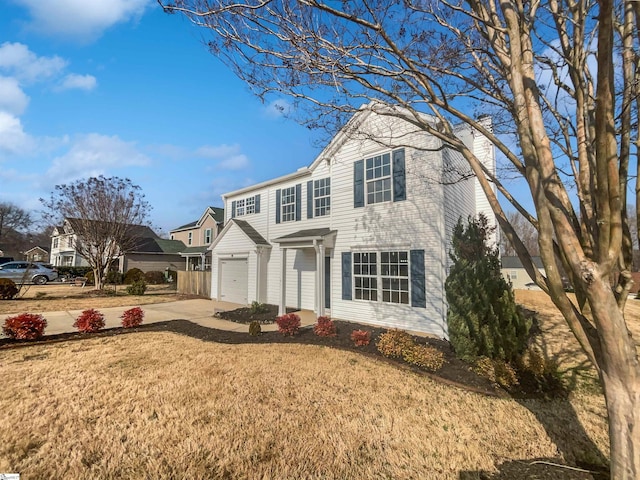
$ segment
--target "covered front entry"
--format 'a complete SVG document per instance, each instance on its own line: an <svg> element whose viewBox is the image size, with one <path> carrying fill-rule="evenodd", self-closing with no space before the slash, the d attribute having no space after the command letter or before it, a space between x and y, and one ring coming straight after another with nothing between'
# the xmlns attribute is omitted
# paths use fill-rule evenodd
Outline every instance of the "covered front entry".
<svg viewBox="0 0 640 480"><path fill-rule="evenodd" d="M245 305L248 304L248 260L244 258L237 259L222 259L220 262L220 299L223 301L241 304Z"/></svg>
<svg viewBox="0 0 640 480"><path fill-rule="evenodd" d="M279 315L286 313L287 297L287 257L292 254L291 250L311 250L314 254L314 284L299 284L298 289L312 289L314 298L314 312L319 316L325 315L325 311L330 301L330 292L326 291L331 287L326 275L328 271L327 256L334 247L337 231L326 228L303 230L272 240L280 245L281 253L281 274L279 308Z"/></svg>

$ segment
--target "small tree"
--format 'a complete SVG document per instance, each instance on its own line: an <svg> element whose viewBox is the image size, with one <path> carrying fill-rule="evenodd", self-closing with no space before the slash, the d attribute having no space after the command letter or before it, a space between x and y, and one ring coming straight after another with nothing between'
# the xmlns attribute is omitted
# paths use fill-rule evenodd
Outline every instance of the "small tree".
<svg viewBox="0 0 640 480"><path fill-rule="evenodd" d="M40 199L47 211L44 216L60 225L62 219L75 235L75 250L85 258L93 270L96 289L102 289L110 266L118 256L138 245L142 237L152 232L144 225L151 207L143 195L139 186L135 185L128 179L101 176L77 181L67 185L57 185L49 200Z"/></svg>
<svg viewBox="0 0 640 480"><path fill-rule="evenodd" d="M447 320L450 340L457 355L465 360L473 360L481 356L513 362L526 348L528 333L528 327L524 318L517 308L511 287L501 275L498 250L486 244L492 230L483 214L476 219L469 218L466 228L460 219L454 228L452 242L453 250L450 255L453 264L445 284L446 297L449 305Z"/></svg>

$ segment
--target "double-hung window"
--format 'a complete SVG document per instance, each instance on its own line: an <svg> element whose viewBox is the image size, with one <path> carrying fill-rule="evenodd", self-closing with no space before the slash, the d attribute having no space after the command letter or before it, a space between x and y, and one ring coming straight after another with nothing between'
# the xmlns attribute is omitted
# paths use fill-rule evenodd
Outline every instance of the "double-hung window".
<svg viewBox="0 0 640 480"><path fill-rule="evenodd" d="M315 180L313 185L314 191L314 216L324 216L329 214L330 210L330 178L323 178L325 179Z"/></svg>
<svg viewBox="0 0 640 480"><path fill-rule="evenodd" d="M283 188L281 192L281 222L295 221L296 217L296 187L290 187L288 188Z"/></svg>
<svg viewBox="0 0 640 480"><path fill-rule="evenodd" d="M192 245L193 238L193 234L194 233L190 232L188 234L188 245Z"/></svg>
<svg viewBox="0 0 640 480"><path fill-rule="evenodd" d="M353 253L353 272L355 300L381 301L386 303L409 304L410 300L409 287L409 251L385 251L379 252Z"/></svg>
<svg viewBox="0 0 640 480"><path fill-rule="evenodd" d="M367 204L377 203L391 201L391 187L392 183L391 170L391 157L389 153L365 159L366 196L367 200Z"/></svg>
<svg viewBox="0 0 640 480"><path fill-rule="evenodd" d="M245 199L241 199L243 200L237 200L236 203L236 216L244 216L245 214Z"/></svg>
<svg viewBox="0 0 640 480"><path fill-rule="evenodd" d="M392 303L409 304L409 260L407 251L380 252L380 274L382 282L382 301Z"/></svg>
<svg viewBox="0 0 640 480"><path fill-rule="evenodd" d="M378 301L378 280L377 253L373 252L366 253L354 253L353 260L353 265L355 296L356 299Z"/></svg>
<svg viewBox="0 0 640 480"><path fill-rule="evenodd" d="M253 196L245 199L245 214L247 215L255 213L255 196Z"/></svg>
<svg viewBox="0 0 640 480"><path fill-rule="evenodd" d="M211 243L212 239L212 229L210 228L204 230L204 241L205 245L207 245Z"/></svg>

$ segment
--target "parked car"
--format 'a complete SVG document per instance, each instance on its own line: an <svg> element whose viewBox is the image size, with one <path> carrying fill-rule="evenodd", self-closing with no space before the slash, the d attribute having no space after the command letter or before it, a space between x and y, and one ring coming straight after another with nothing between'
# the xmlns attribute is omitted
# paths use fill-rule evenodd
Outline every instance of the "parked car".
<svg viewBox="0 0 640 480"><path fill-rule="evenodd" d="M14 261L0 265L0 278L7 278L12 280L17 283L33 283L39 285L43 285L58 278L58 271L50 264L40 263L36 262Z"/></svg>

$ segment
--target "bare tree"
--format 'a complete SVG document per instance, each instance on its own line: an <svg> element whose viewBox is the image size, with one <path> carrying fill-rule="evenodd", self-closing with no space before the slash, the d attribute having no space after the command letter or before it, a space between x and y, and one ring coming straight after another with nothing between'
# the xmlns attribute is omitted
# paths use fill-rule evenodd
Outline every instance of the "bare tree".
<svg viewBox="0 0 640 480"><path fill-rule="evenodd" d="M18 232L26 230L31 227L32 221L30 213L12 203L6 202L0 202L0 240L1 242L7 233L12 232Z"/></svg>
<svg viewBox="0 0 640 480"><path fill-rule="evenodd" d="M529 253L533 256L539 256L538 241L538 233L535 227L519 213L514 211L505 213L508 221L512 226L517 235L521 240ZM500 252L502 255L509 256L517 256L517 252L506 236L502 235L499 242Z"/></svg>
<svg viewBox="0 0 640 480"><path fill-rule="evenodd" d="M129 179L101 176L77 181L67 185L57 185L49 200L41 199L46 211L45 217L58 223L66 221L75 235L75 250L86 259L93 270L96 288L102 289L106 275L113 261L123 253L136 247L144 233L149 230L144 226L151 207L144 198L139 186L133 185Z"/></svg>
<svg viewBox="0 0 640 480"><path fill-rule="evenodd" d="M637 0L549 0L545 2L514 0L358 0L344 2L309 0L158 0L168 13L181 13L208 31L207 44L211 52L223 60L263 98L270 99L275 94L289 96L295 112L310 126L327 125L332 118L341 121L363 104L377 111L375 100L400 108L382 109L377 113L400 117L449 144L463 155L481 184L500 225L532 279L552 298L597 371L605 393L609 417L612 477L618 479L640 479L640 362L625 320L624 309L631 283L631 236L626 213L627 196L638 176L629 171L638 155L639 28L640 4ZM490 139L510 169L527 186L528 203L489 172L454 134L454 123L466 123ZM532 262L531 253L506 215L491 186L537 230L539 251L547 275L540 274ZM560 273L562 265L576 293L575 300L565 293ZM476 115L489 113L495 120L491 131ZM636 198L640 190L635 182Z"/></svg>

